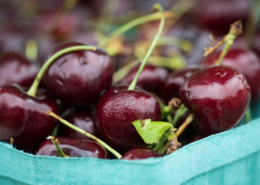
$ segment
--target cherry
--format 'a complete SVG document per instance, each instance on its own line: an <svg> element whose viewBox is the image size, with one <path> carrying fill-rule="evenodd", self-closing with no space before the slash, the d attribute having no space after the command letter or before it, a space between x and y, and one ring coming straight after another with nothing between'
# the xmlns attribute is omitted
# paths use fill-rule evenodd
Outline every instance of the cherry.
<svg viewBox="0 0 260 185"><path fill-rule="evenodd" d="M179 98L179 92L180 88L186 80L188 78L195 72L199 70L200 68L200 66L188 66L184 68L179 70L177 70L172 72L165 81L162 90L162 97L165 103L167 103L173 98Z"/></svg>
<svg viewBox="0 0 260 185"><path fill-rule="evenodd" d="M256 54L251 51L243 49L238 49L233 48L235 49L230 49L226 56L225 57L222 61L222 64L236 68L239 71L244 75L251 89L251 101L255 101L259 98L260 92L260 84L256 83L260 81L260 75L259 77L260 71L260 63L259 59ZM219 56L221 52L217 52L210 55L203 61L203 65L207 66L212 65L214 64L219 57Z"/></svg>
<svg viewBox="0 0 260 185"><path fill-rule="evenodd" d="M160 95L160 93L163 87L164 82L166 79L168 75L168 71L166 69L149 64L147 64L144 68L142 72L138 78L137 85L138 86L143 89L149 92L152 92L158 95ZM133 80L140 66L141 65L137 65L119 82L125 84L130 84Z"/></svg>
<svg viewBox="0 0 260 185"><path fill-rule="evenodd" d="M142 90L128 90L128 86L121 85L112 87L102 96L97 105L96 112L96 124L101 135L104 140L111 146L117 150L124 152L132 148L142 146L145 144L133 125L132 122L136 120L149 118L153 121L159 121L161 114L160 110L160 106L157 100L154 96L147 92Z"/></svg>
<svg viewBox="0 0 260 185"><path fill-rule="evenodd" d="M0 85L2 85L10 83L15 83L22 86L26 87L30 87L30 86L34 80L39 70L39 67L29 61L23 56L15 52L6 52L1 55L0 60Z"/></svg>
<svg viewBox="0 0 260 185"><path fill-rule="evenodd" d="M199 20L209 29L214 32L226 32L229 30L230 24L238 20L242 20L243 24L247 21L250 11L250 5L249 1L239 0L215 0L213 1L209 1L200 7L200 10L198 16Z"/></svg>
<svg viewBox="0 0 260 185"><path fill-rule="evenodd" d="M0 88L0 140L2 141L9 142L12 137L14 141L14 146L18 149L22 149L26 151L31 151L35 150L44 139L51 133L54 128L56 124L56 120L46 115L46 110L50 109L51 110L57 113L58 111L58 106L55 100L48 94L46 90L39 90L36 97L32 97L26 94L26 93L22 88L17 85L5 85Z"/></svg>
<svg viewBox="0 0 260 185"><path fill-rule="evenodd" d="M158 158L156 157L161 157L161 155L155 151L151 149L143 147L137 147L139 148L134 148L128 151L123 155L121 159L132 160L137 160L144 159L152 157Z"/></svg>
<svg viewBox="0 0 260 185"><path fill-rule="evenodd" d="M85 50L73 51L63 55L54 61L47 70L43 78L43 81L49 91L56 97L62 101L70 104L84 106L88 105L96 101L100 97L101 93L110 87L112 81L113 69L113 62L111 58L106 53L99 49L95 51ZM63 43L53 48L51 53L54 53L70 46L79 46L84 44L76 42L69 42L67 43Z"/></svg>
<svg viewBox="0 0 260 185"><path fill-rule="evenodd" d="M186 81L182 86L180 90L180 97L182 101L196 117L198 119L198 123L200 130L204 135L208 135L224 131L231 128L235 127L239 122L242 118L249 104L250 100L250 88L244 76L236 70L230 67L221 65L215 65L213 66L207 67L195 73L191 76Z"/></svg>
<svg viewBox="0 0 260 185"><path fill-rule="evenodd" d="M96 127L94 123L94 112L91 110L80 110L76 109L69 112L69 113L63 118L72 124L80 128L93 135L97 137L99 137L99 135ZM90 140L89 138L83 135L76 131L75 131L68 127L62 124L59 126L59 130L58 135L62 137L66 137L74 139L86 140Z"/></svg>
<svg viewBox="0 0 260 185"><path fill-rule="evenodd" d="M68 138L58 137L54 139L58 139L59 145L63 152L70 157L89 157L96 158L105 159L109 158L107 151L101 146L97 143L92 141L85 141L70 139ZM39 147L37 151L38 156L39 155L46 156L52 156L59 157L58 151L54 145L51 140L45 140Z"/></svg>

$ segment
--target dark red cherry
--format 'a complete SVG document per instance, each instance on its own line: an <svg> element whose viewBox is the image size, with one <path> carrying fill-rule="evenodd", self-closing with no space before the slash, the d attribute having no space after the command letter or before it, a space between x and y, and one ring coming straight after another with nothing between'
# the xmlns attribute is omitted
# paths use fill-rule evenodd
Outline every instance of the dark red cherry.
<svg viewBox="0 0 260 185"><path fill-rule="evenodd" d="M239 122L243 116L245 112L248 107L250 100L250 88L244 76L236 70L230 67L221 65L217 65L213 66L207 67L195 73L191 76L186 81L183 85L180 90L180 97L182 101L196 117L198 119L198 123L200 130L204 135L208 135L224 131L231 128L235 127Z"/></svg>
<svg viewBox="0 0 260 185"><path fill-rule="evenodd" d="M142 90L128 90L128 86L121 85L112 87L106 92L104 94L99 101L96 110L96 124L98 128L99 132L104 140L113 148L121 152L125 152L130 149L137 147L143 146L145 143L136 130L132 122L136 120L145 119L150 119L153 121L159 121L161 116L160 106L157 100L154 96L147 92Z"/></svg>
<svg viewBox="0 0 260 185"><path fill-rule="evenodd" d="M1 55L0 60L0 86L6 84L11 83L15 83L24 87L30 87L32 84L39 70L39 67L29 61L23 56L15 52L6 52Z"/></svg>
<svg viewBox="0 0 260 185"><path fill-rule="evenodd" d="M58 106L55 100L48 94L46 90L38 90L36 98L29 96L22 88L17 85L5 85L0 88L0 140L2 141L9 142L12 137L14 140L14 146L18 149L27 151L31 151L36 150L40 143L44 141L48 135L50 135L56 125L56 120L50 116L46 115L46 110L51 110L58 113Z"/></svg>
<svg viewBox="0 0 260 185"><path fill-rule="evenodd" d="M99 137L98 131L97 130L94 119L94 111L92 110L82 110L76 109L74 110L69 112L69 114L64 117L65 120L78 127L93 135L97 137ZM90 140L89 138L78 132L62 124L60 125L59 126L59 130L58 135L62 137L66 137L74 139L86 140Z"/></svg>
<svg viewBox="0 0 260 185"><path fill-rule="evenodd" d="M150 64L146 64L146 65L143 70L139 77L138 76L137 86L149 92L152 92L158 95L160 95L161 92L163 87L164 82L166 79L168 75L168 71L164 68L156 66ZM131 83L135 77L136 74L139 69L140 65L136 65L120 82L121 83L127 84L131 84Z"/></svg>
<svg viewBox="0 0 260 185"><path fill-rule="evenodd" d="M113 62L111 57L101 50L97 49L96 51L84 50L71 52L64 55L55 60L51 65L46 71L43 78L44 83L46 87L54 96L63 101L69 104L84 106L88 105L96 101L100 97L101 93L110 87L112 81L113 69ZM70 46L83 45L82 43L72 42L71 42L58 45L52 50L51 54Z"/></svg>
<svg viewBox="0 0 260 185"><path fill-rule="evenodd" d="M58 139L59 145L63 152L70 157L88 157L105 159L109 158L108 155L107 151L101 146L97 143L92 141L83 141L60 137L57 137L54 139ZM51 140L45 140L39 147L37 151L38 156L39 155L46 156L52 156L59 157L58 151L54 145Z"/></svg>
<svg viewBox="0 0 260 185"><path fill-rule="evenodd" d="M143 147L137 147L139 148L134 148L128 151L123 155L121 159L132 160L137 160L144 159L152 157L157 158L157 157L161 157L161 155L155 151L151 149Z"/></svg>
<svg viewBox="0 0 260 185"><path fill-rule="evenodd" d="M251 51L242 49L230 49L226 56L225 57L222 62L223 65L225 65L233 67L242 73L245 77L251 89L251 101L254 101L258 99L260 94L260 61L256 54ZM218 60L218 59L221 52L220 51L215 53L214 53L203 60L203 65L207 66L212 65Z"/></svg>
<svg viewBox="0 0 260 185"><path fill-rule="evenodd" d="M200 8L198 19L209 29L214 32L222 32L226 33L229 29L231 24L238 20L242 21L244 26L247 20L250 13L250 1L238 0L212 0L214 1L209 1L202 6Z"/></svg>
<svg viewBox="0 0 260 185"><path fill-rule="evenodd" d="M188 66L184 68L179 70L177 70L172 72L165 81L162 90L162 97L165 103L167 104L171 99L175 98L179 98L179 92L180 88L186 80L188 78L195 72L199 70L200 68L200 66Z"/></svg>

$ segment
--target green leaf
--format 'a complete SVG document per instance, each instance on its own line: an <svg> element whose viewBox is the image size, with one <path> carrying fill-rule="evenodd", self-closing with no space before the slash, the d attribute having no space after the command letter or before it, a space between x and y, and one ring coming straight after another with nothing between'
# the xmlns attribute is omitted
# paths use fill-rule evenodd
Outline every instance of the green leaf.
<svg viewBox="0 0 260 185"><path fill-rule="evenodd" d="M151 119L146 119L144 120L138 120L133 122L133 124L139 134L145 142L145 143L150 144L157 142L169 128L173 127L171 123L158 121L151 121Z"/></svg>

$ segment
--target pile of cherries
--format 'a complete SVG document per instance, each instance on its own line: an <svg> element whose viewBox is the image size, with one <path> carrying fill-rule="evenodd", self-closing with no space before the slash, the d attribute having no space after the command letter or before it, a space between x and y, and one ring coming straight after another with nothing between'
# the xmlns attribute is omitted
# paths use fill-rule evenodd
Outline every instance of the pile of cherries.
<svg viewBox="0 0 260 185"><path fill-rule="evenodd" d="M9 38L0 33L0 141L12 144L16 149L36 155L45 155L59 157L89 157L105 159L115 158L132 160L167 155L185 145L217 133L236 127L245 115L250 121L250 112L249 105L258 101L260 94L260 45L256 43L260 36L256 30L248 36L241 33L241 25L255 24L248 21L251 14L249 1L237 0L221 0L207 1L199 0L181 17L177 17L179 12L172 13L167 7L165 12L160 5L156 5L157 12L148 14L156 18L143 23L137 28L133 28L127 23L123 27L125 32L131 28L136 32L133 37L121 36L120 28L107 37L99 39L94 37L94 27L85 28L79 23L89 19L101 19L96 13L101 11L100 4L95 1L80 1L72 9L60 11L60 5L49 3L34 4L35 8L33 19L21 25L16 22L5 25L0 31L2 33L8 33ZM121 15L123 11L134 9L140 11L144 9L138 1L121 0L114 15ZM203 58L204 47L209 46L209 37L210 33L221 40L206 50L211 54ZM31 55L35 50L35 45L27 45L29 40L37 44L38 54ZM179 6L169 2L165 1L163 6ZM25 27L33 33L29 36L24 34ZM185 61L185 65L176 65L179 59ZM159 60L167 60L173 67ZM88 9L89 15L81 14ZM56 24L50 22L55 16ZM137 22L143 18L135 16ZM31 62L33 56L36 62ZM154 37L159 26L158 34ZM2 11L8 15L9 11ZM17 16L10 19L16 20ZM85 41L92 43L87 45ZM139 58L141 52L143 58ZM15 42L16 47L12 48ZM222 44L224 48L218 46Z"/></svg>

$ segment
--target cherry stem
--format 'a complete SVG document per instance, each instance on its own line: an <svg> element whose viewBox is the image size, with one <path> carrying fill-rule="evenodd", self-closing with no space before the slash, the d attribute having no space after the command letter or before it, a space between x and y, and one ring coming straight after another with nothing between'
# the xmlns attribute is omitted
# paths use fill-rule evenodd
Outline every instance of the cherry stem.
<svg viewBox="0 0 260 185"><path fill-rule="evenodd" d="M188 109L186 106L185 107L183 103L180 108L177 110L175 115L172 121L173 126L174 126L178 123L177 122L180 118L181 117L188 111Z"/></svg>
<svg viewBox="0 0 260 185"><path fill-rule="evenodd" d="M73 125L67 121L63 119L54 113L48 110L46 113L50 116L58 120L65 125L74 130L94 140L109 151L113 154L119 159L123 156L120 154L115 150L108 145L104 142L93 135Z"/></svg>
<svg viewBox="0 0 260 185"><path fill-rule="evenodd" d="M193 49L193 45L190 41L175 37L161 37L158 41L156 45L159 46L169 45L178 47L179 48L183 51L187 53L191 51Z"/></svg>
<svg viewBox="0 0 260 185"><path fill-rule="evenodd" d="M52 136L48 136L47 139L51 139L52 142L56 148L60 157L70 157L68 155L64 154L64 153L60 147L59 144L60 144L58 140L59 139L56 139Z"/></svg>
<svg viewBox="0 0 260 185"><path fill-rule="evenodd" d="M28 95L34 97L36 96L36 92L40 82L44 73L47 69L56 59L65 54L73 51L84 50L96 50L96 48L92 46L72 46L59 51L54 54L47 60L38 73L35 80L30 88L27 93Z"/></svg>
<svg viewBox="0 0 260 185"><path fill-rule="evenodd" d="M189 115L185 120L181 126L179 128L175 134L178 138L181 134L186 128L193 120L194 118L193 114L189 114Z"/></svg>
<svg viewBox="0 0 260 185"><path fill-rule="evenodd" d="M221 64L222 61L228 52L236 37L243 32L242 27L242 22L239 20L232 24L231 24L229 32L225 37L214 46L209 48L206 48L206 50L204 54L204 56L206 56L210 54L223 44L225 43L225 45L218 59L215 63L216 64Z"/></svg>
<svg viewBox="0 0 260 185"><path fill-rule="evenodd" d="M38 48L37 46L37 42L33 39L29 39L25 44L25 54L27 58L31 61L35 61L37 57Z"/></svg>
<svg viewBox="0 0 260 185"><path fill-rule="evenodd" d="M101 30L105 32L108 32L111 26L111 24L113 21L116 11L117 8L120 2L120 0L105 0L105 1L102 7L101 12L98 18L95 30ZM103 22L107 23L106 24L106 26L103 26Z"/></svg>
<svg viewBox="0 0 260 185"><path fill-rule="evenodd" d="M257 16L257 8L258 10L260 6L260 2L256 2L254 6L253 4L252 10L247 21L245 32L246 32L245 35L247 47L249 49L251 49L253 41L253 39L257 26L257 24L259 20L259 16Z"/></svg>
<svg viewBox="0 0 260 185"><path fill-rule="evenodd" d="M252 118L251 113L250 107L249 107L246 112L245 115L246 123L250 122Z"/></svg>
<svg viewBox="0 0 260 185"><path fill-rule="evenodd" d="M158 32L155 37L149 49L144 58L143 62L142 62L136 75L131 84L129 85L128 90L134 90L137 82L138 78L146 64L147 61L155 47L158 40L159 39L163 29L165 21L165 17L164 14L161 14L161 21L159 27ZM159 12L163 13L163 9L161 5L159 4L155 4L154 7L154 9L158 10Z"/></svg>
<svg viewBox="0 0 260 185"><path fill-rule="evenodd" d="M242 25L241 21L238 21L233 24L232 24L229 32L227 36L226 35L225 45L219 57L219 58L215 64L221 64L222 61L228 52L236 37L240 34L242 34Z"/></svg>
<svg viewBox="0 0 260 185"><path fill-rule="evenodd" d="M124 25L110 34L110 35L100 41L98 45L99 46L103 48L112 40L116 37L132 28L145 23L152 21L158 20L162 18L163 17L170 18L174 18L174 16L172 12L157 12L152 14L138 18Z"/></svg>

